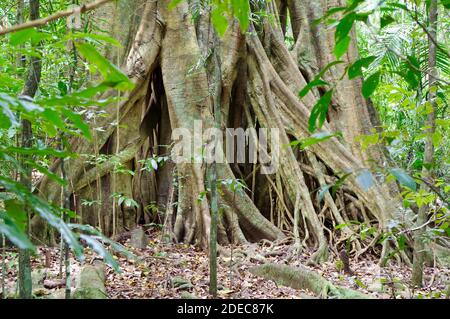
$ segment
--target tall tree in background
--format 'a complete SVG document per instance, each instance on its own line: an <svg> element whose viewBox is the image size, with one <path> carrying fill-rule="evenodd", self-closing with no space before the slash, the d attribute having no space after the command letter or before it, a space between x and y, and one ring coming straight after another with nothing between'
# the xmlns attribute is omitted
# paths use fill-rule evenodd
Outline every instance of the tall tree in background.
<svg viewBox="0 0 450 319"><path fill-rule="evenodd" d="M428 101L431 106L431 110L428 115L425 126L426 126L427 135L425 145L424 160L424 164L422 172L422 178L428 181L431 181L434 162L434 148L433 135L436 130L436 119L435 114L437 107L437 82L438 74L436 66L437 42L437 31L438 15L437 0L431 0L428 7L428 30L427 34L428 38L428 68L429 72L428 79ZM414 254L412 276L413 283L418 286L422 286L423 282L423 276L424 252L425 246L423 242L424 229L427 219L427 215L429 211L429 205L422 205L419 209L416 224L418 228L415 233L414 244ZM428 186L422 183L422 187L428 191Z"/></svg>

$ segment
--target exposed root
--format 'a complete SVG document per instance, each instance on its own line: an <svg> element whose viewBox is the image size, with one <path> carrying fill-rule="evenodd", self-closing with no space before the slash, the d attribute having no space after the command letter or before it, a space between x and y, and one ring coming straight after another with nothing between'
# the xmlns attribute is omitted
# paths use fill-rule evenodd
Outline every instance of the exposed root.
<svg viewBox="0 0 450 319"><path fill-rule="evenodd" d="M249 271L255 275L260 276L266 279L273 280L278 284L288 286L297 289L307 289L322 298L355 299L367 299L372 297L351 289L336 286L318 274L302 266L298 267L290 267L285 265L273 264L265 264L250 269Z"/></svg>

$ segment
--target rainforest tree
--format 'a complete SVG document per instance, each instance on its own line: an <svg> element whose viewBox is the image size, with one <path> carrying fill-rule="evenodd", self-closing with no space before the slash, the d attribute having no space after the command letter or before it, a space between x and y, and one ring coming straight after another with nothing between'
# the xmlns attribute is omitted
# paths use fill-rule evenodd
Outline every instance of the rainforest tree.
<svg viewBox="0 0 450 319"><path fill-rule="evenodd" d="M148 158L158 158L169 155L172 129L184 127L193 135L194 122L200 120L204 129L214 127L213 99L217 81L221 81L221 128L257 127L282 129L279 142L281 146L310 137L317 125L310 120L311 111L326 108L320 131L327 138L302 150L289 147L280 147L282 162L274 175L263 175L259 164L217 164L217 180L222 181L220 203L223 212L218 231L219 244L244 243L248 241L281 239L294 227L294 212L299 211L298 228L303 247L313 245L317 248L311 262L325 261L330 246L339 247L352 237L352 251L359 254L372 248L384 256L390 248L386 241L380 249L375 238L385 231L388 221L399 208L399 202L395 200L396 188L372 177L370 163L384 163L384 153L380 147L373 147L367 152L362 152L356 137L369 133L378 121L376 113L361 93L362 79L341 78L345 69L359 59L352 22L364 14L356 12L357 5L332 4L346 8L337 13L352 17L351 23L342 25L342 37L347 50L335 57L335 31L317 20L325 16L330 4L314 1L255 1L243 6L241 14L252 16L248 28L242 29L239 22L220 11L220 3L184 2L174 5L170 1L136 2L125 9L120 2L103 8L103 13L118 17L106 26L112 35L118 35L123 41L123 51L106 50L105 54L113 60L121 61L124 71L133 82L135 88L121 97L121 104L106 106L103 117L97 118L93 128L96 136L94 143L72 142L74 152L80 154L99 154L112 159L94 163L81 156L70 161L67 174L77 211L82 211L83 221L97 226L110 236L115 228L119 232L153 220L151 204L157 205L157 211L165 214L166 229L171 239L207 247L210 231L210 205L208 196L199 201L198 195L208 193L205 187L205 164L157 164L148 174ZM213 76L214 27L220 26L220 19L227 22L220 41L221 80ZM377 230L373 238L357 239L348 224L350 220L358 221ZM50 202L58 199L60 190L45 176L38 188ZM244 180L249 190L235 196L225 182L235 180ZM140 205L119 205L111 200L114 188L114 192L133 199ZM83 206L83 199L101 199L101 205ZM346 185L334 193L328 187L344 180ZM313 87L299 99L298 93L308 85ZM124 172L116 173L113 181L112 171L125 166ZM132 10L142 12L142 16L129 15ZM333 231L336 225L345 225L338 231ZM52 170L59 171L56 162ZM324 200L317 201L320 192Z"/></svg>
<svg viewBox="0 0 450 319"><path fill-rule="evenodd" d="M74 107L77 113L67 113L71 131L68 151L76 156L48 160L48 168L38 181L35 192L51 204L59 204L65 188L71 210L77 213L81 222L95 227L102 233L113 238L140 225L155 223L162 224L165 241L199 245L206 249L216 237L219 245L246 244L262 240L280 241L294 234L293 255L313 247L312 264L326 261L330 252L346 251L356 257L369 252L378 256L382 265L392 256L409 265L415 260L419 271L426 254L416 252L429 245L448 254L448 237L434 238L433 243L422 241L424 227L432 223L441 233L448 232L448 189L445 178L433 178L431 164L435 151L445 162L445 148L436 147L448 131L448 120L445 116L448 90L448 52L442 44L447 37L436 32L437 1L406 1L404 5L396 2L301 0L245 1L159 0L111 1L101 0L67 11L60 11L51 20L71 16L80 25L69 33L79 79L70 90L59 84L60 96L42 99L41 103L54 107L61 105ZM215 145L214 153L234 153L223 163L202 162L212 137L196 130L199 124L203 131L219 128L221 143L240 128L246 135L245 160L239 158L238 143ZM278 136L270 136L269 149L257 148L261 155L271 159L275 170L268 173L267 163L249 161L253 143L260 146L261 136L255 135L256 129L278 130ZM57 240L41 214L33 214L30 225L32 236L53 243ZM398 21L407 21L416 34L413 45L391 45L396 38L388 30L401 25ZM414 112L413 125L403 128L417 137L422 130L425 135L411 142L398 129L406 123L392 120L393 104L409 117ZM397 151L400 143L407 142L409 157L418 146L425 155L412 166L406 165ZM188 136L193 156L189 162L175 162L177 142ZM66 124L58 121L70 107L48 117L63 132ZM13 41L26 27L11 28ZM449 3L441 0L438 9L445 13ZM442 203L428 216L430 203ZM57 177L64 174L66 186L62 188ZM98 47L98 41L105 41L109 44Z"/></svg>

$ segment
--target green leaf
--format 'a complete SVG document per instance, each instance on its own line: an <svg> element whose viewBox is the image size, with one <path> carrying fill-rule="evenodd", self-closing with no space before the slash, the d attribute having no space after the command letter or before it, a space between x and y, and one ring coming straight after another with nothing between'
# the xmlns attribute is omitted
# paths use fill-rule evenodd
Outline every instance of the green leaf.
<svg viewBox="0 0 450 319"><path fill-rule="evenodd" d="M113 257L105 248L102 243L101 243L97 240L91 236L83 234L80 234L80 238L84 240L91 248L103 258L106 263L112 267L115 271L120 272L119 264L118 263Z"/></svg>
<svg viewBox="0 0 450 319"><path fill-rule="evenodd" d="M417 185L413 178L408 175L403 169L398 168L394 168L389 170L389 173L393 175L400 184L414 191L416 191L417 187Z"/></svg>
<svg viewBox="0 0 450 319"><path fill-rule="evenodd" d="M311 89L318 86L323 86L328 84L328 83L324 81L319 78L320 79L315 79L307 84L299 93L299 96L302 97L306 96Z"/></svg>
<svg viewBox="0 0 450 319"><path fill-rule="evenodd" d="M168 8L170 10L174 9L177 5L181 3L184 0L173 0L169 3Z"/></svg>
<svg viewBox="0 0 450 319"><path fill-rule="evenodd" d="M354 0L352 1L351 1L349 5L346 9L347 13L349 11L351 11L357 8L359 4L363 3L366 0Z"/></svg>
<svg viewBox="0 0 450 319"><path fill-rule="evenodd" d="M99 34L87 33L82 33L78 32L73 34L70 34L66 37L69 39L88 39L108 43L116 47L122 47L121 43L115 39L104 35Z"/></svg>
<svg viewBox="0 0 450 319"><path fill-rule="evenodd" d="M354 279L356 284L360 287L364 289L367 289L367 287L362 281L357 278Z"/></svg>
<svg viewBox="0 0 450 319"><path fill-rule="evenodd" d="M59 90L61 95L66 95L68 92L68 88L66 83L62 81L59 81L57 84Z"/></svg>
<svg viewBox="0 0 450 319"><path fill-rule="evenodd" d="M21 232L25 232L26 228L27 216L26 212L24 208L24 204L15 198L13 198L5 201L5 205L6 211L8 215Z"/></svg>
<svg viewBox="0 0 450 319"><path fill-rule="evenodd" d="M442 0L440 1L443 6L447 9L450 9L450 0Z"/></svg>
<svg viewBox="0 0 450 319"><path fill-rule="evenodd" d="M61 185L67 185L67 181L66 181L56 174L52 172L45 167L41 165L40 165L35 161L27 161L26 163L32 168L36 169L37 170L41 173L45 175L51 179L57 182Z"/></svg>
<svg viewBox="0 0 450 319"><path fill-rule="evenodd" d="M50 109L51 108L46 108L41 114L41 116L47 120L52 124L62 130L66 130L66 126L64 122L61 118L59 113L54 110Z"/></svg>
<svg viewBox="0 0 450 319"><path fill-rule="evenodd" d="M10 108L10 106L8 102L0 99L0 106L2 109L2 111L5 116L5 119L10 122L9 123L8 125L4 125L7 123L5 121L1 121L0 127L7 129L8 128L11 126L18 126L19 124L14 113Z"/></svg>
<svg viewBox="0 0 450 319"><path fill-rule="evenodd" d="M12 33L10 36L10 45L15 46L23 44L29 41L33 37L37 35L38 31L34 28L30 28L22 30Z"/></svg>
<svg viewBox="0 0 450 319"><path fill-rule="evenodd" d="M56 150L52 148L40 148L34 147L30 148L18 147L7 147L5 148L0 148L0 151L6 153L22 154L27 155L51 156L60 157L69 157L71 154L68 152Z"/></svg>
<svg viewBox="0 0 450 319"><path fill-rule="evenodd" d="M432 137L432 141L435 148L438 148L441 144L443 138L441 133L438 131L437 131L433 133L431 137Z"/></svg>
<svg viewBox="0 0 450 319"><path fill-rule="evenodd" d="M235 0L231 0L233 11L234 16L238 19L239 23L240 23L241 31L245 33L247 30L249 25L250 5L249 1Z"/></svg>
<svg viewBox="0 0 450 319"><path fill-rule="evenodd" d="M215 7L212 11L211 15L211 19L214 26L220 37L223 37L228 27L228 21L226 17L224 15L224 11L219 7Z"/></svg>
<svg viewBox="0 0 450 319"><path fill-rule="evenodd" d="M96 238L111 245L112 249L125 255L127 258L132 259L136 259L135 255L129 251L122 245L112 240L105 236L98 230L92 226L90 225L72 224L68 224L69 229L75 229L80 230L94 236L94 238Z"/></svg>
<svg viewBox="0 0 450 319"><path fill-rule="evenodd" d="M314 79L314 80L319 79L332 67L336 65L344 63L344 61L334 61L330 63L322 69L319 73Z"/></svg>
<svg viewBox="0 0 450 319"><path fill-rule="evenodd" d="M400 250L404 250L406 246L406 239L405 235L401 234L397 239L397 244L398 242L399 248Z"/></svg>
<svg viewBox="0 0 450 319"><path fill-rule="evenodd" d="M321 18L316 21L316 23L322 21L327 18L338 12L343 11L347 9L346 7L332 7L334 8L330 8Z"/></svg>
<svg viewBox="0 0 450 319"><path fill-rule="evenodd" d="M319 143L327 140L333 137L339 136L343 136L340 132L336 133L324 132L319 132L313 134L309 137L303 139L299 141L295 141L290 144L292 146L296 146L300 144L300 150L304 150L308 147Z"/></svg>
<svg viewBox="0 0 450 319"><path fill-rule="evenodd" d="M336 59L340 59L346 52L348 49L349 45L351 41L351 37L350 36L346 36L338 42L336 44L334 50L334 54L336 58Z"/></svg>
<svg viewBox="0 0 450 319"><path fill-rule="evenodd" d="M29 249L35 252L35 247L30 241L24 232L8 217L4 213L0 215L0 221L2 218L3 222L0 222L0 233L4 234L14 245L21 249Z"/></svg>
<svg viewBox="0 0 450 319"><path fill-rule="evenodd" d="M336 225L334 229L337 230L347 227L352 226L349 224L346 223L342 224Z"/></svg>
<svg viewBox="0 0 450 319"><path fill-rule="evenodd" d="M319 127L320 129L323 125L326 119L326 114L327 116L329 106L331 102L333 92L332 88L324 94L315 105L311 111L311 113L308 122L308 129L310 132L314 132L316 130L317 126L317 119L319 122L318 128Z"/></svg>
<svg viewBox="0 0 450 319"><path fill-rule="evenodd" d="M110 82L113 88L123 91L130 90L134 89L134 85L128 77L119 69L101 54L95 49L95 47L88 43L76 42L76 46L81 55L92 64L95 65L105 80L106 82Z"/></svg>
<svg viewBox="0 0 450 319"><path fill-rule="evenodd" d="M28 101L24 99L19 98L18 100L18 104L23 107L23 109L27 112L33 112L37 111L38 112L42 112L44 109L40 106L32 102Z"/></svg>
<svg viewBox="0 0 450 319"><path fill-rule="evenodd" d="M362 93L365 98L369 98L373 93L376 89L379 83L380 79L380 75L381 73L379 71L373 74L365 80L362 86Z"/></svg>
<svg viewBox="0 0 450 319"><path fill-rule="evenodd" d="M390 24L394 22L395 22L395 18L394 20L390 15L384 15L386 16L382 16L380 20L380 27L381 29Z"/></svg>
<svg viewBox="0 0 450 319"><path fill-rule="evenodd" d="M70 121L74 124L74 126L80 130L85 138L86 138L90 141L92 141L92 137L90 129L90 127L83 119L79 114L71 112L66 112L66 114L65 114Z"/></svg>
<svg viewBox="0 0 450 319"><path fill-rule="evenodd" d="M403 63L402 67L406 69L406 72L405 70L401 70L398 74L403 77L408 84L409 86L412 90L416 90L418 87L421 81L422 73L421 75L420 68L421 68L420 63L416 57L409 55L408 60Z"/></svg>
<svg viewBox="0 0 450 319"><path fill-rule="evenodd" d="M335 35L335 42L338 43L344 39L347 36L351 29L356 18L356 14L354 12L350 12L341 19L336 28Z"/></svg>
<svg viewBox="0 0 450 319"><path fill-rule="evenodd" d="M34 45L38 44L41 41L46 39L50 39L52 37L51 34L46 33L38 31L34 28L28 28L23 30L17 31L11 34L10 39L10 43L12 46L16 46L21 45L29 41Z"/></svg>
<svg viewBox="0 0 450 319"><path fill-rule="evenodd" d="M351 176L353 174L350 172L348 173L347 173L338 179L336 183L333 185L332 190L332 195L334 196L339 188L343 185L347 178Z"/></svg>
<svg viewBox="0 0 450 319"><path fill-rule="evenodd" d="M374 56L368 56L370 57L362 58L354 62L348 69L348 77L350 80L355 78L358 76L362 76L362 68L366 68L374 61L376 57Z"/></svg>

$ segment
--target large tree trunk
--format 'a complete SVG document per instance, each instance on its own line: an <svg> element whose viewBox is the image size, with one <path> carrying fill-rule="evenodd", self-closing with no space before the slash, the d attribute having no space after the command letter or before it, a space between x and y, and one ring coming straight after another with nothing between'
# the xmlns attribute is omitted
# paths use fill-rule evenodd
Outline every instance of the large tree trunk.
<svg viewBox="0 0 450 319"><path fill-rule="evenodd" d="M220 42L222 67L222 92L221 111L222 127L259 127L280 129L280 167L273 175L263 175L258 164L217 164L219 180L242 178L252 191L237 195L223 186L220 201L222 211L218 236L220 243L281 239L292 232L294 225L294 210L299 211L298 228L302 246L316 246L312 261L319 262L326 259L329 247L342 246L355 231L348 226L334 231L334 226L356 219L382 231L397 207L386 186L379 184L364 192L353 175L334 197L328 192L323 203L316 200L320 187L335 182L343 172L357 170L367 166L367 158L383 161L382 152L374 148L369 154L363 154L354 138L371 130L372 124L368 107L360 92L361 81L342 80L338 85L324 130L343 132L344 140L333 138L302 151L282 146L293 140L309 136L307 126L310 111L320 96L320 92L314 89L303 99L298 99L298 93L319 70L332 61L333 35L325 26L312 24L331 6L342 5L341 1L300 0L267 2L264 9L275 16L276 24L265 21L244 35L234 21ZM169 163L154 173L142 172L139 160L167 153L173 128L186 128L193 135L194 121L201 121L204 130L214 127L212 102L216 80L213 75L214 64L208 58L214 42L208 10L204 9L196 20L192 19L188 2L183 2L172 10L167 10L169 0L147 1L141 18L132 18L127 35L119 36L128 47L122 67L137 86L120 106L120 138L118 158L124 165L135 172L134 176L118 173L115 191L133 197L140 205L140 209L117 207L117 222L118 232L156 219L146 208L149 204L156 203L161 211L158 220L165 223L165 231L172 240L208 246L210 216L208 199L198 201L199 195L205 192L206 165ZM86 223L98 224L95 209L81 205L81 198L94 199L97 192L101 192L103 229L106 234L111 234L112 189L111 178L113 165L110 161L95 167L86 164L83 156L69 161L68 175L74 200L73 204ZM104 132L97 132L97 146L76 140L72 144L76 153L93 155L96 146L103 154L113 154L117 144L116 128L107 124L116 121L116 104L106 108L108 116L98 119L97 125L105 128ZM52 180L43 179L39 190L54 202L59 198L59 189ZM353 236L353 252L360 252L372 248L379 252L374 240L359 241ZM325 75L326 80L337 81L344 67L336 66ZM356 43L352 43L349 52L343 59L349 62L357 57ZM295 45L289 49L284 40L285 33L293 33ZM102 189L97 189L97 178L101 178ZM288 14L293 27L286 24Z"/></svg>

